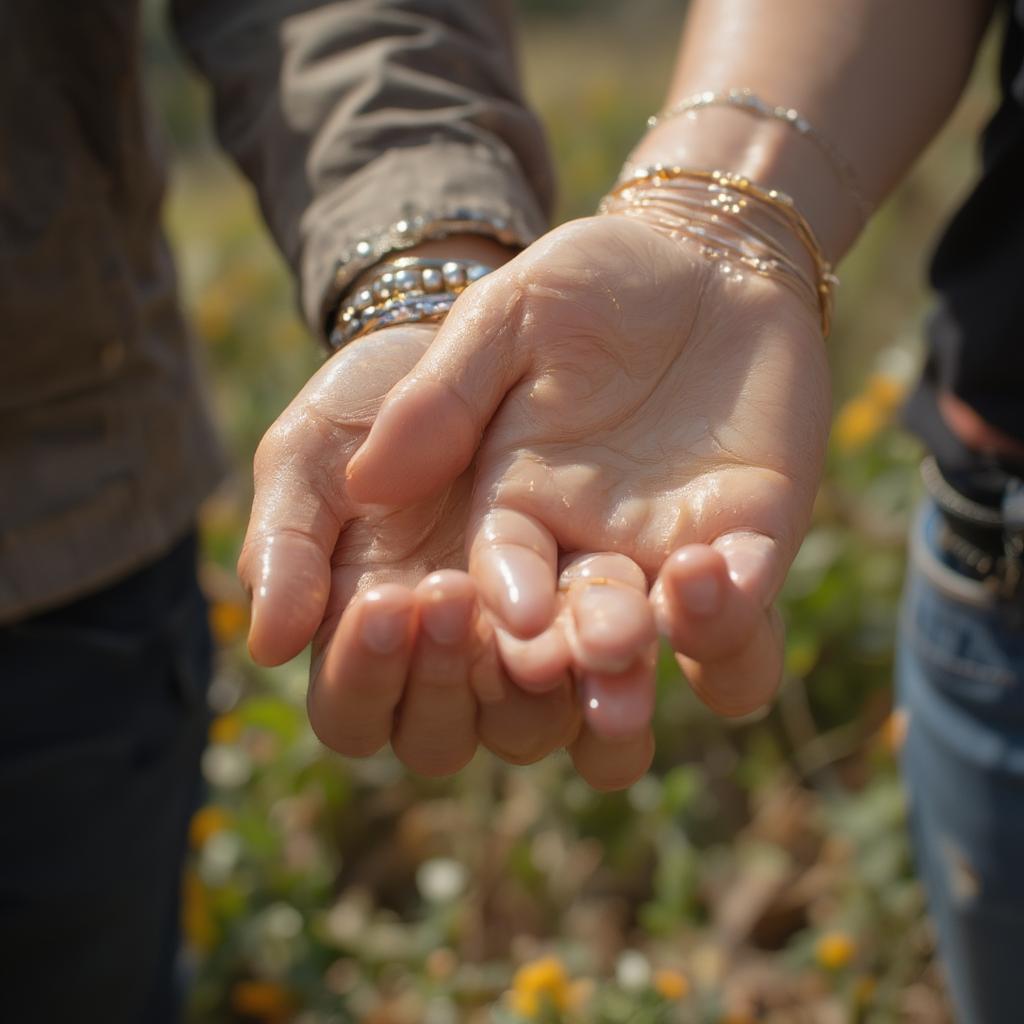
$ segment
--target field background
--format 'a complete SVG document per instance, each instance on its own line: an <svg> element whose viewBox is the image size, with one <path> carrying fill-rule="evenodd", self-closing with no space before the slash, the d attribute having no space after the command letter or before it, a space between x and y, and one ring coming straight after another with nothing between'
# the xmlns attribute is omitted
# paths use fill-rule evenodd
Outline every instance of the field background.
<svg viewBox="0 0 1024 1024"><path fill-rule="evenodd" d="M946 1014L904 832L904 805L895 765L902 723L890 710L890 671L907 521L917 490L917 445L893 427L898 405L920 359L926 257L938 227L970 183L976 133L993 101L992 60L988 52L955 118L844 263L833 339L837 413L826 484L783 602L789 630L785 686L770 714L727 725L700 709L669 660L660 674L656 761L650 773L626 793L600 796L575 778L564 754L527 768L506 768L484 751L454 780L412 778L387 751L363 761L342 761L321 751L304 720L305 659L271 672L254 668L245 655L246 608L232 573L250 498L249 469L257 440L322 358L297 317L290 279L261 227L250 189L215 150L204 88L182 66L166 33L161 5L149 3L147 29L151 87L175 156L168 222L213 399L238 474L203 511L204 577L220 651L212 698L217 712L204 765L211 796L194 821L184 909L194 1024L455 1024L521 1020L708 1024L945 1021ZM560 219L590 212L661 97L671 64L682 6L660 1L551 3L523 3L522 55L528 94L550 130L561 181Z"/></svg>

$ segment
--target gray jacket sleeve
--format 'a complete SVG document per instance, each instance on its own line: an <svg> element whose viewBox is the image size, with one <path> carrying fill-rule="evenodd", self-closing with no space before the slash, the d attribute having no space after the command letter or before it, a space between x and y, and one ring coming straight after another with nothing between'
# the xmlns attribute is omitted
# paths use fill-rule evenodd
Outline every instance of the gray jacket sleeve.
<svg viewBox="0 0 1024 1024"><path fill-rule="evenodd" d="M526 245L545 230L553 193L551 165L539 121L524 103L518 79L510 3L505 0L172 0L172 18L183 47L213 87L218 137L256 187L267 224L299 278L303 311L314 330L323 335L340 258L403 221L478 218L505 225L507 237Z"/></svg>

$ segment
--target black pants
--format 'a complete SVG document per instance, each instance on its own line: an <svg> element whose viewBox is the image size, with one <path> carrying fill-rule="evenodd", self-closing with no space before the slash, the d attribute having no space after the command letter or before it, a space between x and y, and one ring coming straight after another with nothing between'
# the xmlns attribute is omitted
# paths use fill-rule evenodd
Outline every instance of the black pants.
<svg viewBox="0 0 1024 1024"><path fill-rule="evenodd" d="M160 560L106 590L0 630L0 1018L36 1024L171 1024L180 1012L174 965L178 942L179 889L187 823L199 796L199 759L207 730L206 692L212 659L205 604L195 579L196 540L190 535Z"/></svg>

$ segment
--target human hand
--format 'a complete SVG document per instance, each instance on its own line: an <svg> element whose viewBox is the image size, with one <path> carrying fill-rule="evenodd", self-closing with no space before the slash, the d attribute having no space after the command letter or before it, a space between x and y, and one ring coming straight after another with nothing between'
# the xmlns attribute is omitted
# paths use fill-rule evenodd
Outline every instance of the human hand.
<svg viewBox="0 0 1024 1024"><path fill-rule="evenodd" d="M830 406L827 366L819 324L805 304L776 282L753 274L733 281L686 243L671 239L640 219L611 215L575 221L553 231L462 296L417 367L388 395L362 449L349 461L349 492L362 500L399 504L424 498L464 472L475 455L476 481L468 526L469 567L485 604L511 634L529 638L545 631L556 612L559 556L579 551L616 550L636 562L654 583L651 602L691 684L706 703L723 714L746 714L770 700L782 672L782 626L773 603L806 528L822 469ZM621 707L629 698L615 682L591 674L582 683L589 716L600 731L602 706Z"/></svg>
<svg viewBox="0 0 1024 1024"><path fill-rule="evenodd" d="M599 788L617 788L634 780L650 763L650 744L608 745L583 727L569 669L572 645L584 660L592 646L588 624L605 614L607 603L579 600L578 587L563 600L567 613L542 641L523 647L495 632L487 615L479 614L474 584L464 572L464 536L472 472L465 472L428 498L396 508L356 505L343 486L348 458L364 438L384 395L417 361L433 336L433 327L393 327L351 344L324 365L266 434L255 459L256 490L253 511L239 563L239 573L254 596L250 648L257 662L274 665L295 656L313 639L309 710L312 726L328 746L348 756L366 756L390 741L400 760L423 775L450 774L470 760L479 741L510 763L531 763L565 744L580 752L585 778ZM641 588L625 599L617 595L619 643L633 654L643 635L650 649L654 629ZM624 576L634 582L643 575L626 558L596 555L580 564L575 575ZM598 657L614 655L615 639L598 630Z"/></svg>

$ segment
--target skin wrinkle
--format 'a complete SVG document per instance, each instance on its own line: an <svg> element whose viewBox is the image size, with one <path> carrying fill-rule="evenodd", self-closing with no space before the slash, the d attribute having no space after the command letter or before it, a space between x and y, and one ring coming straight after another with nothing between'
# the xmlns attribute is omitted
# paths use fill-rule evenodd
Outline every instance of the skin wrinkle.
<svg viewBox="0 0 1024 1024"><path fill-rule="evenodd" d="M671 259L670 245L644 225L594 218L587 227L607 244L590 246L595 260L620 237L629 243L642 242L657 258L658 288L652 288L642 266L619 287L599 290L608 273L576 274L594 293L589 303L567 301L563 289L527 290L510 302L507 292L493 291L491 310L474 306L475 324L453 323L454 343L431 372L458 361L481 329L491 344L474 351L462 384L479 379L485 389L494 366L490 349L504 361L518 345L523 376L492 420L478 460L481 486L472 506L480 513L497 498L507 509L536 517L565 551L617 550L638 562L647 584L654 578L675 534L684 533L708 541L736 530L772 532L772 475L750 467L771 462L780 437L803 430L807 411L785 400L804 374L800 350L785 350L785 336L750 334L751 315L768 298L759 288L750 302L728 289L740 307L704 326L711 299L721 300L727 289L712 288L706 268L695 274L690 261ZM375 577L386 579L409 572L408 558L390 568L378 562L334 577L335 590L363 588ZM375 542L386 543L393 530L402 544L415 544L402 534L402 512L372 523L364 518L375 510L367 507L355 529L378 532ZM585 329L595 304L617 337L594 336ZM736 492L742 472L754 472L753 486L766 496L747 503ZM545 309L562 326L560 337L545 346L539 327ZM566 423L566 401L573 397L590 424ZM506 736L508 706L490 738L504 747L516 746ZM438 517L450 494L442 502L426 504L418 513L444 529ZM673 311L664 332L657 329L657 309ZM759 366L768 386L761 392L750 383ZM435 547L411 547L413 560L429 557ZM410 524L418 537L430 536L415 516ZM621 314L631 303L638 308L631 323ZM735 414L738 426L732 430L723 416ZM512 336L520 323L531 336ZM794 501L788 492L779 498L788 508ZM557 438L557 443L538 444L544 435ZM517 706L513 716L528 718L526 710ZM519 373L520 363L500 366ZM614 380L621 394L603 381ZM692 314L699 326L685 323Z"/></svg>
<svg viewBox="0 0 1024 1024"><path fill-rule="evenodd" d="M464 499L458 492L466 489L457 482L447 488L434 504L434 511L406 539L403 535L408 528L405 521L410 518L410 510L402 509L386 512L377 520L363 519L341 536L332 559L332 566L385 566L406 562L435 569L446 567L458 567L464 560L459 537L462 531L451 525L446 529L452 539L439 546L434 535L442 524L455 524L466 517L459 511ZM411 509L411 517L417 520L422 513L421 507ZM405 542L400 546L396 545L399 535Z"/></svg>
<svg viewBox="0 0 1024 1024"><path fill-rule="evenodd" d="M684 529L691 531L700 518L683 511L685 503L673 503L674 513L668 522L659 516L656 535L651 536L651 524L644 524L645 539L637 533L631 538L622 536L622 506L636 490L661 491L660 497L675 490L669 484L682 447L687 461L696 471L690 478L691 482L733 468L752 467L750 457L745 459L715 425L705 417L695 422L696 436L688 440L677 438L669 449L663 441L645 455L644 444L625 440L616 445L603 440L596 447L592 472L604 478L600 491L581 500L580 505L611 504L610 517L620 527L609 532L607 523L598 525L598 533L606 538L610 532L617 533L612 548L641 549L645 557L652 548L664 554L667 539ZM504 465L496 471L507 478L504 485L496 489L499 502L524 510L534 506L536 488L523 481L521 473L509 467L527 460L533 462L535 468L544 465L549 492L564 493L554 482L560 478L558 461L580 464L579 453L570 451L575 438L566 438L557 446L543 451L519 451L506 454ZM733 371L737 382L734 403L756 404L758 417L770 417L775 409L789 411L784 400L763 399L756 395L747 400L748 382L760 362L771 357L759 357L755 350L751 351L742 370ZM590 423L578 432L592 440L594 432L605 430L614 436L628 422L633 410L618 412L614 423L605 419L596 427ZM736 312L737 319L746 315L748 306L776 300L777 288L760 289L761 281L744 282L747 294L754 292L756 301L743 303L744 309ZM681 347L695 359L707 359L707 354L700 351L709 335L702 331L691 336ZM694 319L699 320L701 308L709 296L709 276L704 268L694 303ZM549 362L546 371L561 387L570 370L580 379L587 379L575 368ZM659 377L651 391L673 389L678 385L667 368ZM635 469L650 466L664 467L663 473L648 474L638 484ZM539 380L525 400L519 399L523 409L529 409L530 402L547 383ZM778 468L771 465L770 452L763 452L762 466L767 471ZM610 480L610 462L616 461L624 468ZM738 449L761 447L749 440L737 440ZM723 509L722 516L734 520L740 513ZM545 294L560 302L562 292L549 290ZM636 429L649 436L648 424L636 423ZM625 494L615 503L610 496L625 490ZM636 366L620 358L613 361L618 365ZM631 486L626 490L622 479L631 476ZM590 385L586 392L596 394L600 389ZM559 539L563 546L568 539L563 531ZM654 397L649 393L641 402L645 404ZM792 483L792 477L784 472L784 477ZM541 434L543 427L539 423L536 431ZM710 530L704 540L712 540ZM511 473L516 477L510 483L508 479ZM609 346L599 346L604 352ZM560 401L565 395L555 395Z"/></svg>

